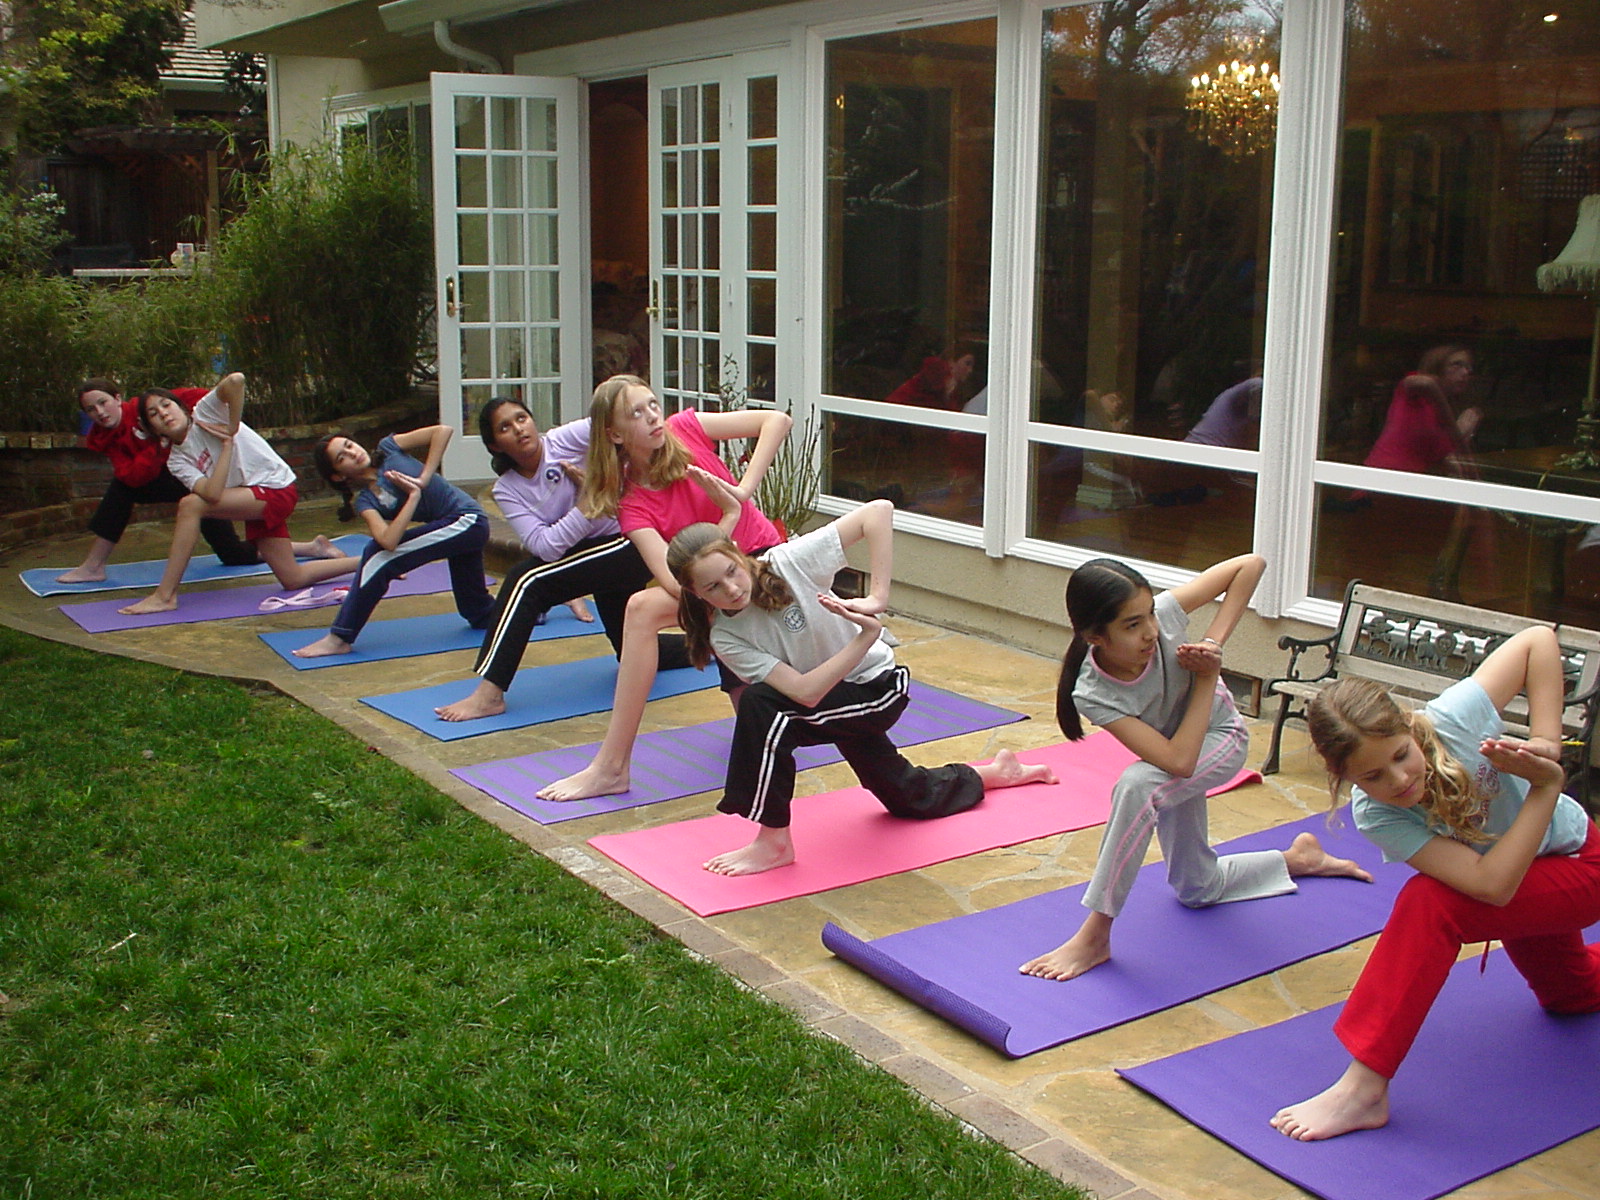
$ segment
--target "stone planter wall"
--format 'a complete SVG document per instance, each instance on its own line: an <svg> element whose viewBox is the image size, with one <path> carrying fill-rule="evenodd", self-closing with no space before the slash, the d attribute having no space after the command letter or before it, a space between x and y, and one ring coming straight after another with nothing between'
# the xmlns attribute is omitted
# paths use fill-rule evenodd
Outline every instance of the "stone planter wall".
<svg viewBox="0 0 1600 1200"><path fill-rule="evenodd" d="M74 435L62 433L0 433L0 552L46 536L83 531L112 476L106 456L83 449ZM427 388L398 403L335 422L258 430L296 471L298 488L303 498L325 495L329 490L312 463L311 452L317 440L329 432L344 432L371 448L384 436L437 422L437 394ZM136 508L135 521L169 516L173 505L149 505Z"/></svg>

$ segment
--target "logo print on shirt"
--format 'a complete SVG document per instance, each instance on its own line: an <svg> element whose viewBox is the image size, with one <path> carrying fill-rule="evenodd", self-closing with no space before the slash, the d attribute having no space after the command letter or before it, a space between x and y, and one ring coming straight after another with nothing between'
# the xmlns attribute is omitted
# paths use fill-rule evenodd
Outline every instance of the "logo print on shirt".
<svg viewBox="0 0 1600 1200"><path fill-rule="evenodd" d="M782 619L784 626L792 632L799 632L806 628L807 624L805 615L798 605L792 605L783 612Z"/></svg>

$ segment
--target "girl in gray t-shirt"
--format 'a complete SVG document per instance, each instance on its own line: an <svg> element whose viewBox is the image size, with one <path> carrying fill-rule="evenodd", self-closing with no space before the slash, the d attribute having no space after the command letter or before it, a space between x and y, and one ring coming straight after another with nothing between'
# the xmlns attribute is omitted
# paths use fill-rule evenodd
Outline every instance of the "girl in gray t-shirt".
<svg viewBox="0 0 1600 1200"><path fill-rule="evenodd" d="M909 671L896 665L877 616L886 610L892 560L892 504L876 499L812 533L772 548L759 560L746 556L715 526L699 522L679 532L668 545L667 562L681 587L680 618L692 662L703 666L711 651L747 685L736 696L737 712L721 811L746 817L759 826L754 841L704 862L706 870L727 875L754 874L795 861L789 826L797 746L835 744L862 783L892 815L912 819L934 819L973 808L990 789L1057 780L1048 766L1023 764L1007 749L984 765L915 766L901 755L887 734L908 703ZM842 600L829 589L845 562L844 548L864 538L869 545L872 588L866 597Z"/></svg>
<svg viewBox="0 0 1600 1200"><path fill-rule="evenodd" d="M1327 855L1313 834L1301 833L1287 851L1264 851L1218 857L1208 841L1206 794L1231 779L1243 765L1247 744L1246 730L1221 679L1221 647L1242 615L1266 564L1258 555L1245 555L1214 565L1189 582L1155 596L1147 581L1129 566L1107 558L1080 565L1068 582L1065 601L1074 632L1058 684L1056 717L1069 741L1083 738L1083 717L1110 733L1141 759L1125 769L1116 786L1095 869L1082 901L1089 912L1077 932L1062 945L1021 965L1021 972L1058 981L1072 978L1110 959L1110 930L1142 865L1152 832L1160 838L1169 880L1181 903L1192 908L1295 891L1291 876L1308 874L1371 877L1354 863ZM1186 641L1189 613L1217 600L1222 601L1199 642Z"/></svg>

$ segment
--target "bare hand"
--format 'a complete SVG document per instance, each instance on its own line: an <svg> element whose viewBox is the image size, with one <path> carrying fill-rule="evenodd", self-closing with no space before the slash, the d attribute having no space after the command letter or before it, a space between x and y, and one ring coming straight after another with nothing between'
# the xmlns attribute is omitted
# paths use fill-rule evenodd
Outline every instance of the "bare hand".
<svg viewBox="0 0 1600 1200"><path fill-rule="evenodd" d="M706 493L722 510L725 516L738 513L742 507L743 498L735 487L715 474L695 465L689 465L686 469L687 476L701 487Z"/></svg>
<svg viewBox="0 0 1600 1200"><path fill-rule="evenodd" d="M1210 642L1183 643L1176 649L1177 665L1201 677L1214 677L1220 674L1222 663L1222 655L1219 647Z"/></svg>
<svg viewBox="0 0 1600 1200"><path fill-rule="evenodd" d="M819 592L817 596L818 602L824 609L848 620L863 630L871 632L881 631L883 627L874 615L848 606L847 602L830 593Z"/></svg>
<svg viewBox="0 0 1600 1200"><path fill-rule="evenodd" d="M869 595L864 597L854 598L847 598L833 597L842 607L863 615L876 616L887 611L887 603Z"/></svg>
<svg viewBox="0 0 1600 1200"><path fill-rule="evenodd" d="M563 461L559 464L566 477L579 486L583 485L585 478L584 466L580 463L571 461Z"/></svg>
<svg viewBox="0 0 1600 1200"><path fill-rule="evenodd" d="M194 423L206 432L225 442L230 441L235 437L237 431L235 427L196 419Z"/></svg>
<svg viewBox="0 0 1600 1200"><path fill-rule="evenodd" d="M1485 739L1480 748L1481 753L1499 771L1520 777L1535 786L1553 786L1559 788L1565 781L1565 771L1558 761L1548 756L1543 746L1527 743L1515 738Z"/></svg>
<svg viewBox="0 0 1600 1200"><path fill-rule="evenodd" d="M423 480L396 470L389 470L384 472L385 478L409 494L419 493L424 485Z"/></svg>

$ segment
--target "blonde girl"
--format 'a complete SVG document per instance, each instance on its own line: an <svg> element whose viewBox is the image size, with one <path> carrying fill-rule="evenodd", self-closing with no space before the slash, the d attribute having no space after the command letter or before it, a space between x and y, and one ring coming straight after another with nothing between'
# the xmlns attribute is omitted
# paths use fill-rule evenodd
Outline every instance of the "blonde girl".
<svg viewBox="0 0 1600 1200"><path fill-rule="evenodd" d="M613 710L603 742L589 766L540 790L540 798L561 801L622 792L629 788L631 750L658 665L658 632L676 623L679 587L666 564L667 541L688 524L705 521L718 524L744 553L756 555L782 542L782 535L750 500L793 423L787 414L763 408L704 414L688 408L668 418L650 387L637 376L618 375L597 387L590 409L591 435L578 508L587 517L616 516L622 534L633 543L660 587L636 592L628 603ZM715 442L737 438L756 439L742 475L736 482L719 457Z"/></svg>
<svg viewBox="0 0 1600 1200"><path fill-rule="evenodd" d="M1118 780L1094 872L1081 903L1090 910L1076 933L1060 946L1021 965L1021 972L1053 980L1071 979L1110 959L1112 926L1139 872L1152 832L1160 839L1169 881L1182 905L1197 907L1293 892L1298 875L1342 875L1371 880L1357 864L1328 855L1313 834L1301 833L1287 851L1263 851L1218 857L1208 841L1206 793L1234 776L1243 765L1248 741L1244 725L1220 676L1223 644L1234 630L1266 565L1258 555L1243 555L1212 566L1192 580L1156 596L1143 576L1117 560L1097 559L1076 569L1066 587L1066 606L1074 632L1058 683L1056 717L1069 741L1084 737L1084 716L1107 731L1139 757ZM1200 641L1187 641L1189 615L1203 605L1221 600Z"/></svg>
<svg viewBox="0 0 1600 1200"><path fill-rule="evenodd" d="M1559 760L1564 683L1559 645L1552 630L1533 626L1499 645L1469 678L1453 685L1419 712L1405 712L1379 684L1345 679L1324 690L1307 709L1308 730L1328 772L1335 805L1348 784L1355 825L1393 861L1405 861L1419 873L1407 882L1333 1030L1353 1058L1342 1076L1323 1092L1279 1110L1270 1123L1289 1138L1317 1140L1384 1125L1389 1118L1389 1088L1463 945L1497 938L1541 1005L1553 1013L1600 1011L1600 945L1584 946L1581 932L1600 917L1600 833L1575 800L1560 793L1564 775ZM1505 738L1501 712L1520 692L1527 695L1530 738Z"/></svg>
<svg viewBox="0 0 1600 1200"><path fill-rule="evenodd" d="M1006 749L990 764L917 767L902 756L887 734L908 703L909 671L896 664L877 617L886 609L892 561L892 505L879 499L756 560L741 552L715 525L694 524L677 533L668 547L667 560L681 588L680 615L692 661L703 666L712 652L746 684L740 693L721 811L746 817L759 826L753 841L703 863L713 873L743 876L793 863L795 850L789 829L797 746L835 744L864 786L896 817L929 820L973 808L988 790L1056 778L1047 766L1024 766ZM869 548L873 591L860 599L840 599L828 588L846 561L845 548L865 538Z"/></svg>

